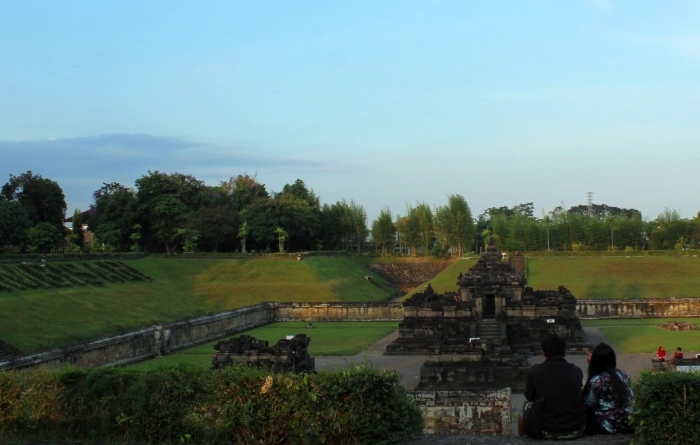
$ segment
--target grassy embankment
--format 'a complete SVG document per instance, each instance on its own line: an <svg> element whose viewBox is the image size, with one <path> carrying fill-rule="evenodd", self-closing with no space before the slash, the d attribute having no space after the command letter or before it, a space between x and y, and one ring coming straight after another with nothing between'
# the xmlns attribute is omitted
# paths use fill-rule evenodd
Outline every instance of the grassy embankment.
<svg viewBox="0 0 700 445"><path fill-rule="evenodd" d="M569 289L576 298L581 299L665 298L670 297L684 298L700 296L700 258L689 256L654 256L636 257L613 256L609 257L527 257L527 276L528 286L538 290L555 289L562 284Z"/></svg>
<svg viewBox="0 0 700 445"><path fill-rule="evenodd" d="M130 261L129 265L153 278L152 282L106 284L100 287L89 286L6 292L0 293L0 338L26 353L71 344L76 342L127 331L154 324L184 319L189 317L252 305L267 301L386 301L395 295L395 290L385 281L376 276L373 284L362 278L368 273L362 262L349 257L323 258L309 258L302 261L269 259L246 260L226 259L166 259L153 257Z"/></svg>

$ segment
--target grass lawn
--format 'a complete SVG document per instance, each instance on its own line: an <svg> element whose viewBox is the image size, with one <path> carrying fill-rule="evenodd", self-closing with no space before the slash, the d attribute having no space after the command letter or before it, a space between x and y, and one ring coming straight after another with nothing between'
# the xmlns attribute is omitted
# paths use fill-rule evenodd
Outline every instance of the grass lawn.
<svg viewBox="0 0 700 445"><path fill-rule="evenodd" d="M700 258L676 256L666 256L632 257L616 256L618 257L527 257L527 276L528 286L538 290L555 289L562 285L569 289L577 299L605 299L671 297L700 297Z"/></svg>
<svg viewBox="0 0 700 445"><path fill-rule="evenodd" d="M696 353L700 353L700 331L669 331L663 330L659 326L671 320L679 320L696 325L700 330L700 318L661 318L657 319L581 320L583 327L598 327L619 353L648 353L654 356L659 346L664 346L669 355L678 347L681 347L687 357L694 357Z"/></svg>
<svg viewBox="0 0 700 445"><path fill-rule="evenodd" d="M252 305L267 301L294 302L327 301L361 301L376 302L385 301L396 295L396 290L379 276L371 283L363 278L368 273L363 263L350 257L325 258L315 257L301 261L276 259L169 259L151 257L129 261L129 265L152 277L153 281L149 283L106 284L101 287L76 287L55 289L6 292L0 293L0 338L26 353L65 345L94 338L121 333L146 326Z"/></svg>
<svg viewBox="0 0 700 445"><path fill-rule="evenodd" d="M307 329L307 322L277 322L227 337L232 338L244 334L250 335L261 340L267 340L271 346L288 335L305 334L311 338L309 346L309 354L313 356L336 355L334 356L354 355L399 328L397 322L314 322L315 329ZM215 341L178 352L177 354L166 356L132 365L133 369L151 369L167 365L189 364L197 366L209 367L214 353L214 345L219 341Z"/></svg>

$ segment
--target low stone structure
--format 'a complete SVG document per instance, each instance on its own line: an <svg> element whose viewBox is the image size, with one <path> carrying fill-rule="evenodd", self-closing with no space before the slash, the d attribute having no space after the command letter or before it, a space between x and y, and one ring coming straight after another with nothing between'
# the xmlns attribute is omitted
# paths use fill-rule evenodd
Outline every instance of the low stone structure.
<svg viewBox="0 0 700 445"><path fill-rule="evenodd" d="M304 334L298 334L290 338L282 339L270 347L268 341L258 340L248 335L244 335L225 341L220 341L214 346L215 354L212 361L212 369L218 369L240 361L253 366L269 369L275 372L289 372L298 373L315 371L315 359L308 354L308 346L311 339Z"/></svg>
<svg viewBox="0 0 700 445"><path fill-rule="evenodd" d="M421 407L425 423L424 432L431 434L465 435L470 434L497 435L509 435L512 427L511 412L511 393L509 387L504 389L487 393L458 390L417 391L411 393L417 405Z"/></svg>

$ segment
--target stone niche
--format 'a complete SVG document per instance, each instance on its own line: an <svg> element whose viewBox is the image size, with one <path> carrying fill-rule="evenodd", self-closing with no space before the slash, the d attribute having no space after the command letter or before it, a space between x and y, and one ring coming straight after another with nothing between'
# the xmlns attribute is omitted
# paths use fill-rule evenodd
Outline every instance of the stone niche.
<svg viewBox="0 0 700 445"><path fill-rule="evenodd" d="M417 390L441 390L495 391L508 386L513 393L523 393L529 366L527 356L540 352L541 339L550 333L556 333L567 341L570 353L584 352L592 348L576 315L576 298L562 285L556 290L537 291L527 286L524 276L496 250L491 242L486 251L471 269L457 277L457 291L438 294L429 284L423 292L416 294L403 303L404 318L399 327L399 338L387 346L385 355L427 355L428 358L421 368ZM510 259L520 270L524 270L524 261L517 251Z"/></svg>

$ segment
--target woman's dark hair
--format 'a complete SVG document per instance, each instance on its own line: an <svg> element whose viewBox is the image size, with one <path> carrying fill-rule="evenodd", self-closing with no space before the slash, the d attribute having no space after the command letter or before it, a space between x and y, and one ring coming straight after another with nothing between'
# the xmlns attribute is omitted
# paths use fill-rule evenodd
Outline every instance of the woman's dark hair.
<svg viewBox="0 0 700 445"><path fill-rule="evenodd" d="M612 347L604 343L600 343L593 348L588 368L588 373L586 386L588 386L592 377L602 373L608 373L610 377L613 386L615 399L618 404L623 404L627 391L627 387L618 375L616 371L616 356Z"/></svg>

